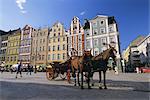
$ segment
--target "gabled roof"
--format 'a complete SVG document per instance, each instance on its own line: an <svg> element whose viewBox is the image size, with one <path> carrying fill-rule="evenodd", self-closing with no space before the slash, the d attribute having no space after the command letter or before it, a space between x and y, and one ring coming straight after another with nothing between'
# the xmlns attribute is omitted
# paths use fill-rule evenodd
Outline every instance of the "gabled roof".
<svg viewBox="0 0 150 100"><path fill-rule="evenodd" d="M59 24L63 26L63 24L61 22L57 21L52 25L52 27Z"/></svg>
<svg viewBox="0 0 150 100"><path fill-rule="evenodd" d="M134 40L130 43L130 46L137 46L143 39L144 41L145 36L140 36L142 35L139 36Z"/></svg>
<svg viewBox="0 0 150 100"><path fill-rule="evenodd" d="M114 17L115 16L110 16L112 17L108 17L108 24L112 24L116 23L116 21Z"/></svg>
<svg viewBox="0 0 150 100"><path fill-rule="evenodd" d="M0 30L0 35L4 35L8 33L2 30Z"/></svg>
<svg viewBox="0 0 150 100"><path fill-rule="evenodd" d="M29 27L32 28L32 26L30 25L25 25L22 30L23 30Z"/></svg>
<svg viewBox="0 0 150 100"><path fill-rule="evenodd" d="M86 19L85 18L85 22L83 28L84 29L90 29L90 24L88 20Z"/></svg>
<svg viewBox="0 0 150 100"><path fill-rule="evenodd" d="M89 20L93 20L99 17L103 18L107 18L109 16L103 15L98 15L92 19Z"/></svg>
<svg viewBox="0 0 150 100"><path fill-rule="evenodd" d="M149 33L146 37L137 44L138 45L142 44L144 41L150 37L150 35Z"/></svg>

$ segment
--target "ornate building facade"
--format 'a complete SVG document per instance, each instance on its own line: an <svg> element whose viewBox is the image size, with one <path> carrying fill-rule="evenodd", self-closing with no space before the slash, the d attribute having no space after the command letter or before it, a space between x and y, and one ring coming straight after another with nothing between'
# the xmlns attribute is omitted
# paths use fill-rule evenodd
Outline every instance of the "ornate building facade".
<svg viewBox="0 0 150 100"><path fill-rule="evenodd" d="M84 48L84 32L83 28L80 23L80 21L78 17L73 17L73 19L72 19L70 28L68 36L68 52L69 56L75 56L73 55L81 56L83 54Z"/></svg>
<svg viewBox="0 0 150 100"><path fill-rule="evenodd" d="M55 61L59 62L63 62L67 60L67 37L63 24L59 23L61 22L56 22L51 28L49 31L48 42L48 52L47 59L48 63L55 62Z"/></svg>
<svg viewBox="0 0 150 100"><path fill-rule="evenodd" d="M121 61L120 45L119 38L119 33L116 20L112 17L101 15L97 15L96 17L90 20L86 20L84 27L85 37L85 50L89 50L91 49L92 51L92 55L96 56L97 55L105 50L109 48L109 47L108 43L109 44L114 47L117 51L117 55L116 55L118 60L117 61L117 65L120 70L122 70Z"/></svg>
<svg viewBox="0 0 150 100"><path fill-rule="evenodd" d="M47 44L48 32L48 28L40 28L36 30L32 33L32 42L31 57L31 64L35 66L35 65L40 66L41 66L45 67L47 63Z"/></svg>
<svg viewBox="0 0 150 100"><path fill-rule="evenodd" d="M29 64L31 59L31 39L32 37L31 36L32 32L36 29L34 29L29 25L27 25L22 29L21 34L21 41L19 53L19 60L21 60L23 64L23 67L27 67L27 64Z"/></svg>

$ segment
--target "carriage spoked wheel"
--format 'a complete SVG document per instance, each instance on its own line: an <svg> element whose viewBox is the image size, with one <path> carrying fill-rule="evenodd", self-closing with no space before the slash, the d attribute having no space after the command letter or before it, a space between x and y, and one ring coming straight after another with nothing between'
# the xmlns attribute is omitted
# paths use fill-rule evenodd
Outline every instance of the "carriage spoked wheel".
<svg viewBox="0 0 150 100"><path fill-rule="evenodd" d="M48 80L52 80L54 77L54 72L53 68L48 68L46 71L46 76Z"/></svg>
<svg viewBox="0 0 150 100"><path fill-rule="evenodd" d="M65 80L66 76L67 76L65 72L64 73L60 73L60 78L64 80Z"/></svg>

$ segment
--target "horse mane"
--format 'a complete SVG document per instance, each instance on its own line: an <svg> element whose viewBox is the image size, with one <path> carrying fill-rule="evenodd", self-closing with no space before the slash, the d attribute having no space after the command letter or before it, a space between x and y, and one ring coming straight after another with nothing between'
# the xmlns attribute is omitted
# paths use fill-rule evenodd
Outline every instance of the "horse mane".
<svg viewBox="0 0 150 100"><path fill-rule="evenodd" d="M106 60L107 59L107 55L110 50L110 48L106 50L105 50L98 55L93 57L92 60L97 60L101 59Z"/></svg>

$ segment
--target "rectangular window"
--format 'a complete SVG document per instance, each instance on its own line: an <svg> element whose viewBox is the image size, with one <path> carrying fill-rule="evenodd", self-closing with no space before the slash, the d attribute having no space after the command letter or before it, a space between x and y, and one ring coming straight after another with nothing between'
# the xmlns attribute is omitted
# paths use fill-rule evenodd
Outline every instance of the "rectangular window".
<svg viewBox="0 0 150 100"><path fill-rule="evenodd" d="M114 37L110 37L110 39L109 37L110 43L114 43L115 41L114 42Z"/></svg>
<svg viewBox="0 0 150 100"><path fill-rule="evenodd" d="M43 43L45 43L45 39L43 39Z"/></svg>
<svg viewBox="0 0 150 100"><path fill-rule="evenodd" d="M57 60L60 60L60 54L57 54Z"/></svg>
<svg viewBox="0 0 150 100"><path fill-rule="evenodd" d="M58 42L60 42L60 38L58 36Z"/></svg>
<svg viewBox="0 0 150 100"><path fill-rule="evenodd" d="M59 52L60 48L60 45L58 45L57 49Z"/></svg>
<svg viewBox="0 0 150 100"><path fill-rule="evenodd" d="M48 48L48 51L51 51L50 45Z"/></svg>
<svg viewBox="0 0 150 100"><path fill-rule="evenodd" d="M11 57L11 61L13 61L13 57Z"/></svg>
<svg viewBox="0 0 150 100"><path fill-rule="evenodd" d="M97 29L94 29L93 32L94 35L98 34L98 33Z"/></svg>
<svg viewBox="0 0 150 100"><path fill-rule="evenodd" d="M39 60L41 60L41 55L39 55Z"/></svg>
<svg viewBox="0 0 150 100"><path fill-rule="evenodd" d="M65 37L63 37L63 41L65 41Z"/></svg>
<svg viewBox="0 0 150 100"><path fill-rule="evenodd" d="M98 46L98 39L94 39L94 46Z"/></svg>
<svg viewBox="0 0 150 100"><path fill-rule="evenodd" d="M83 41L82 40L82 35L79 35L79 42Z"/></svg>
<svg viewBox="0 0 150 100"><path fill-rule="evenodd" d="M100 32L103 33L105 33L105 28L100 28Z"/></svg>
<svg viewBox="0 0 150 100"><path fill-rule="evenodd" d="M113 32L113 27L109 27L109 32Z"/></svg>
<svg viewBox="0 0 150 100"><path fill-rule="evenodd" d="M9 58L10 57L7 57L7 61L10 61Z"/></svg>
<svg viewBox="0 0 150 100"><path fill-rule="evenodd" d="M50 54L48 54L48 60L50 60Z"/></svg>
<svg viewBox="0 0 150 100"><path fill-rule="evenodd" d="M90 40L86 41L86 47L89 48L90 48L90 41L88 41Z"/></svg>
<svg viewBox="0 0 150 100"><path fill-rule="evenodd" d="M65 44L63 44L63 50L65 50Z"/></svg>
<svg viewBox="0 0 150 100"><path fill-rule="evenodd" d="M53 54L52 60L55 60L55 54Z"/></svg>
<svg viewBox="0 0 150 100"><path fill-rule="evenodd" d="M44 52L45 48L43 45L43 50Z"/></svg>
<svg viewBox="0 0 150 100"><path fill-rule="evenodd" d="M83 49L82 48L81 42L79 45L79 50Z"/></svg>
<svg viewBox="0 0 150 100"><path fill-rule="evenodd" d="M106 38L102 38L101 41L102 45L106 43Z"/></svg>
<svg viewBox="0 0 150 100"><path fill-rule="evenodd" d="M58 33L58 37L60 37L60 33Z"/></svg>
<svg viewBox="0 0 150 100"><path fill-rule="evenodd" d="M65 59L65 53L63 53L63 59Z"/></svg>
<svg viewBox="0 0 150 100"><path fill-rule="evenodd" d="M42 60L44 60L44 55L42 55Z"/></svg>
<svg viewBox="0 0 150 100"><path fill-rule="evenodd" d="M55 42L55 39L53 39L53 42Z"/></svg>
<svg viewBox="0 0 150 100"><path fill-rule="evenodd" d="M55 46L53 46L53 51L55 51Z"/></svg>

